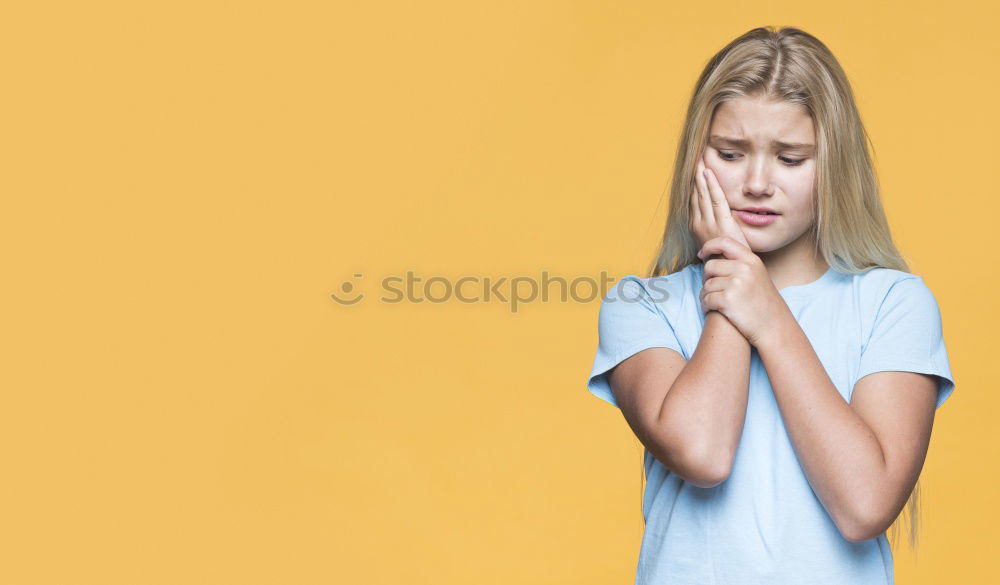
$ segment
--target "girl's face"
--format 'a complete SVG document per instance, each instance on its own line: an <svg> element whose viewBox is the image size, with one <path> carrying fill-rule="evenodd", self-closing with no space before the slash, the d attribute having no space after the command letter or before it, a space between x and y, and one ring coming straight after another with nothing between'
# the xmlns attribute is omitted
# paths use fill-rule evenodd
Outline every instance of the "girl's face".
<svg viewBox="0 0 1000 585"><path fill-rule="evenodd" d="M703 154L704 161L718 179L731 209L751 248L756 253L761 254L784 248L790 244L811 245L810 230L815 219L813 209L816 145L812 118L802 106L766 98L740 96L718 105L710 126L708 143ZM771 217L756 215L742 210L748 208L766 208L779 214Z"/></svg>

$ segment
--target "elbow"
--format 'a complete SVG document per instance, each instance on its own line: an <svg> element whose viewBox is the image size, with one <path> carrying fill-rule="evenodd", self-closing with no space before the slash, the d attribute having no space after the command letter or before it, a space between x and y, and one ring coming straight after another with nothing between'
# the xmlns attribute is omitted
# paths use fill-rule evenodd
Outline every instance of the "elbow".
<svg viewBox="0 0 1000 585"><path fill-rule="evenodd" d="M847 517L842 517L835 522L842 536L848 541L856 543L874 539L886 532L894 519L887 519L885 514L880 514L874 508L870 507L866 510L856 510Z"/></svg>
<svg viewBox="0 0 1000 585"><path fill-rule="evenodd" d="M711 488L723 483L730 475L733 465L734 456L717 445L691 440L691 434L684 432L673 432L661 437L661 441L658 446L663 457L657 457L668 469L689 483L702 488Z"/></svg>
<svg viewBox="0 0 1000 585"><path fill-rule="evenodd" d="M713 468L709 468L697 478L689 482L699 487L704 488L712 488L724 482L729 477L729 470L719 471Z"/></svg>
<svg viewBox="0 0 1000 585"><path fill-rule="evenodd" d="M881 534L885 532L885 528L876 528L876 524L855 523L848 527L840 528L840 531L843 537L850 542L855 543L866 541L876 538Z"/></svg>
<svg viewBox="0 0 1000 585"><path fill-rule="evenodd" d="M733 458L723 456L705 451L689 450L683 458L683 472L679 473L688 482L698 487L705 488L715 487L728 479L732 469Z"/></svg>

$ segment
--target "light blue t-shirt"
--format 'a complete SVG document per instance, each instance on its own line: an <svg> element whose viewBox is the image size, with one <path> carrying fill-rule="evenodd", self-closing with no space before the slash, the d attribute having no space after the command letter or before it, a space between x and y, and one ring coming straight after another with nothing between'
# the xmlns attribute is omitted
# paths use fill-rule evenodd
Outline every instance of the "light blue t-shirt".
<svg viewBox="0 0 1000 585"><path fill-rule="evenodd" d="M798 460L757 349L751 347L748 402L744 427L729 478L713 488L699 488L675 475L645 450L644 461L647 482L641 506L645 522L635 581L636 585L893 585L893 559L886 535L855 543L844 538L814 492ZM939 382L936 408L954 391L937 300L919 275L877 267L860 274L840 273L831 267L821 278L807 284L785 287L779 291L806 335L842 398L849 403L855 382L869 373L891 370L934 374ZM704 265L698 262L670 275L651 278L624 277L603 297L599 315L599 345L588 381L588 391L618 408L606 372L631 355L651 347L672 348L690 361L706 321L699 302Z"/></svg>

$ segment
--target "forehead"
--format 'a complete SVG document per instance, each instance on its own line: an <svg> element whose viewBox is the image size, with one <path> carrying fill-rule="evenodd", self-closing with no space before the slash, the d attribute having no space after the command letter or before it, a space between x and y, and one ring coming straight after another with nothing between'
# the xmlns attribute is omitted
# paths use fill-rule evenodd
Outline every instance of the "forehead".
<svg viewBox="0 0 1000 585"><path fill-rule="evenodd" d="M808 111L803 106L784 101L755 97L738 96L720 104L713 115L710 133L748 139L764 143L774 140L789 142L813 142L815 137L813 121Z"/></svg>

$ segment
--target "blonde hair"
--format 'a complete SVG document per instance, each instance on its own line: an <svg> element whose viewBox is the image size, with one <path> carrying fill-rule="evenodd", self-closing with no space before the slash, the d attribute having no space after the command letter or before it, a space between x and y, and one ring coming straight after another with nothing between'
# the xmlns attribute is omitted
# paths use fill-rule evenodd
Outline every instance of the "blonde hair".
<svg viewBox="0 0 1000 585"><path fill-rule="evenodd" d="M909 272L907 263L894 244L880 198L878 182L868 149L871 142L860 117L848 79L834 55L819 39L797 28L768 26L751 29L725 46L709 60L696 83L680 137L669 194L669 211L661 245L647 272L651 278L675 272L698 261L698 244L689 228L689 198L694 190L697 159L703 151L716 106L732 98L758 95L800 105L812 116L816 135L816 174L812 233L817 251L834 270L857 274L879 266ZM910 514L910 548L916 547L919 511L919 478L906 504ZM902 515L892 524L892 538L895 545Z"/></svg>

